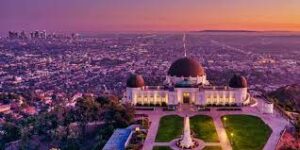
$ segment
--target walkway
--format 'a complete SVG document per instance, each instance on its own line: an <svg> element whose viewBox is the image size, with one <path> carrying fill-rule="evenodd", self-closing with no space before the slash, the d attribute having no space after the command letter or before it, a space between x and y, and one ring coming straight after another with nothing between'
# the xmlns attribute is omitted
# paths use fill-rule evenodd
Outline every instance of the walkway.
<svg viewBox="0 0 300 150"><path fill-rule="evenodd" d="M155 142L156 135L158 130L160 118L161 118L161 114L157 112L162 112L160 111L156 111L149 113L150 112L146 112L144 113L149 115L149 119L151 122L150 128L149 128L147 136L144 143L143 150L152 150Z"/></svg>
<svg viewBox="0 0 300 150"><path fill-rule="evenodd" d="M228 138L225 130L223 126L223 124L221 120L221 116L217 115L214 115L213 117L214 125L215 125L218 136L223 150L231 150L232 148L230 144L230 142ZM217 114L219 113L214 113Z"/></svg>

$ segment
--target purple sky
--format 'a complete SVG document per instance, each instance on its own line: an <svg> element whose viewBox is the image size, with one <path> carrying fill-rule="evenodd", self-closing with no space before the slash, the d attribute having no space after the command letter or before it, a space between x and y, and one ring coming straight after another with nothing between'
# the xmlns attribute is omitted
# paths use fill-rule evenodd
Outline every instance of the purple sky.
<svg viewBox="0 0 300 150"><path fill-rule="evenodd" d="M0 0L0 32L6 32L9 30L24 30L28 31L38 29L42 30L45 29L49 31L109 31L134 31L161 30L165 31L186 30L217 29L240 29L263 30L300 30L300 0Z"/></svg>

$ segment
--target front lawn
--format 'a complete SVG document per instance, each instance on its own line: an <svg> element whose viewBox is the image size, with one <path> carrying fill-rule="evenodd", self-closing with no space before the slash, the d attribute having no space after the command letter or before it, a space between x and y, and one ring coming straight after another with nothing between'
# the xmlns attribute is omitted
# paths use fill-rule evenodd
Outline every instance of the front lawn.
<svg viewBox="0 0 300 150"><path fill-rule="evenodd" d="M226 115L221 118L228 137L232 144L233 150L262 150L272 132L271 128L266 124L259 118L254 116L246 115Z"/></svg>
<svg viewBox="0 0 300 150"><path fill-rule="evenodd" d="M183 129L183 118L177 115L167 115L169 116L164 116L160 119L158 132L157 133L155 141L158 142L168 142L176 138L179 138L182 133Z"/></svg>
<svg viewBox="0 0 300 150"><path fill-rule="evenodd" d="M207 146L202 149L203 150L221 150L223 149L219 146Z"/></svg>
<svg viewBox="0 0 300 150"><path fill-rule="evenodd" d="M194 134L195 132L195 138L197 138L201 139L206 142L219 142L218 136L216 131L215 126L213 122L213 120L210 116L204 115L197 115L190 118L191 131L192 130Z"/></svg>

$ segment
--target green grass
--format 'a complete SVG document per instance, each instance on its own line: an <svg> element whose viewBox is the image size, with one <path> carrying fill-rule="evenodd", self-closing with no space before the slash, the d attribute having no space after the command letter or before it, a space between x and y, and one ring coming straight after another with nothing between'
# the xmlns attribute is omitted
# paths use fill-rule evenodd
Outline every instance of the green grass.
<svg viewBox="0 0 300 150"><path fill-rule="evenodd" d="M264 146L272 132L271 128L267 125L259 118L254 116L244 115L226 115L222 117L222 121L226 131L228 137L232 144L233 150L262 150ZM226 122L224 118L225 117L227 118ZM233 135L231 138L231 133L233 133Z"/></svg>
<svg viewBox="0 0 300 150"><path fill-rule="evenodd" d="M167 115L169 116L164 116L160 119L158 132L157 133L155 141L158 142L168 142L176 138L179 138L182 133L183 129L183 118L179 116L175 115Z"/></svg>
<svg viewBox="0 0 300 150"><path fill-rule="evenodd" d="M202 149L203 150L221 150L223 149L219 146L207 146Z"/></svg>
<svg viewBox="0 0 300 150"><path fill-rule="evenodd" d="M166 146L155 146L154 145L153 150L172 150L170 147Z"/></svg>
<svg viewBox="0 0 300 150"><path fill-rule="evenodd" d="M195 137L201 139L206 142L219 142L218 136L216 131L215 126L213 122L213 120L210 116L204 115L197 115L190 118L190 120L191 130L192 128L193 133L195 133Z"/></svg>

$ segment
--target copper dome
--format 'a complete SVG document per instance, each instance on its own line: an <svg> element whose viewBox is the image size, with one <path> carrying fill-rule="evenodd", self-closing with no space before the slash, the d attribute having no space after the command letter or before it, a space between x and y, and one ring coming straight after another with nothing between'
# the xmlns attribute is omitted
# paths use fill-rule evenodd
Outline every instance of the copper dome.
<svg viewBox="0 0 300 150"><path fill-rule="evenodd" d="M142 76L140 75L133 74L131 75L130 76L127 81L127 87L136 88L145 86L144 80Z"/></svg>
<svg viewBox="0 0 300 150"><path fill-rule="evenodd" d="M246 88L247 86L247 81L245 77L243 76L238 75L234 75L230 80L229 83L229 87L234 88Z"/></svg>
<svg viewBox="0 0 300 150"><path fill-rule="evenodd" d="M203 68L196 60L189 58L186 57L184 58L179 59L172 63L172 64L168 71L168 75L172 76L181 77L194 77L201 76L205 75L205 72Z"/></svg>

